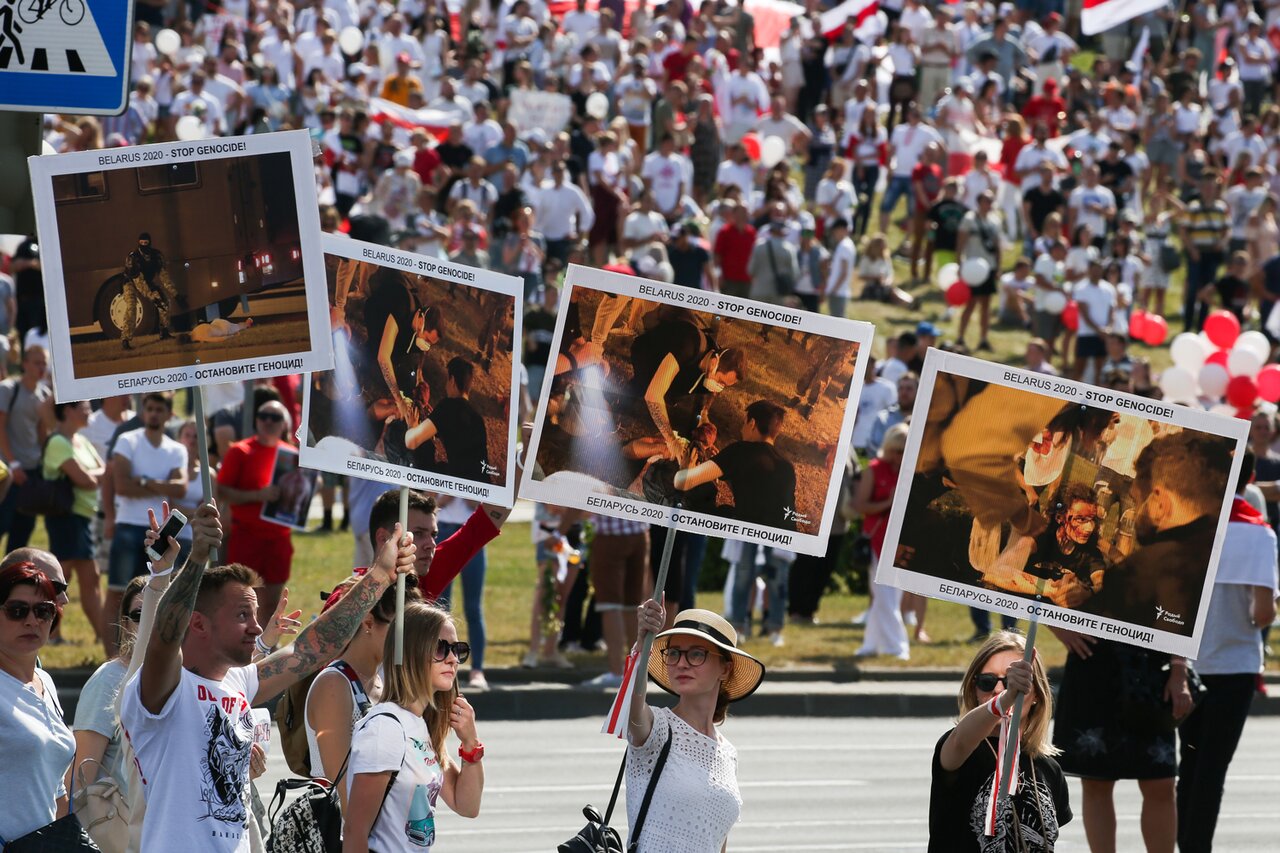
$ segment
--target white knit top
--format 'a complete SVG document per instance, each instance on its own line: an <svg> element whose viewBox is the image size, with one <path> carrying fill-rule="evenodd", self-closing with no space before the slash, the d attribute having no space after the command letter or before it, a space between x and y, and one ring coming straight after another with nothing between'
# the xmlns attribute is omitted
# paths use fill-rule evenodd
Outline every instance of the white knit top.
<svg viewBox="0 0 1280 853"><path fill-rule="evenodd" d="M739 816L742 802L736 779L737 752L733 745L718 734L713 739L697 731L667 708L651 707L655 719L648 740L640 747L629 745L626 779L628 826L634 826L656 761L666 741L668 731L672 732L672 747L656 787L639 840L638 853L719 853Z"/></svg>

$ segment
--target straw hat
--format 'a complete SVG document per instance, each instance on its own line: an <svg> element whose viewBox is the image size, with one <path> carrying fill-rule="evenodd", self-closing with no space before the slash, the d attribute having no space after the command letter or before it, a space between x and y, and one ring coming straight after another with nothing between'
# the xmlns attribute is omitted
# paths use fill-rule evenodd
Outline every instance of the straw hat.
<svg viewBox="0 0 1280 853"><path fill-rule="evenodd" d="M726 691L731 702L745 698L753 693L762 682L765 672L765 666L752 656L737 648L737 632L730 623L718 614L706 610L692 609L679 612L672 628L657 635L651 651L648 666L649 675L663 690L675 694L668 681L667 667L659 652L669 644L662 639L674 636L690 636L702 639L732 656L733 668L726 684Z"/></svg>

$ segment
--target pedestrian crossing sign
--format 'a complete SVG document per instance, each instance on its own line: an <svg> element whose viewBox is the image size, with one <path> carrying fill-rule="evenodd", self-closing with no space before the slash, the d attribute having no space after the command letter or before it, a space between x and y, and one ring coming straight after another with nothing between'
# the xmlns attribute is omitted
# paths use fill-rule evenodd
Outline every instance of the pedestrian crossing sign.
<svg viewBox="0 0 1280 853"><path fill-rule="evenodd" d="M0 0L0 110L35 112L112 115L121 113L127 105L132 34L133 3L120 0Z"/></svg>

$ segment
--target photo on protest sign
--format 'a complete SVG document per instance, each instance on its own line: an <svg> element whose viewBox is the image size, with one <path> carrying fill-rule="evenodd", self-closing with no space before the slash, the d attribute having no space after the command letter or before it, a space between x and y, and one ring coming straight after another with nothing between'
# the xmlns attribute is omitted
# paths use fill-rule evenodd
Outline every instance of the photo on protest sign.
<svg viewBox="0 0 1280 853"><path fill-rule="evenodd" d="M553 360L544 379L521 495L535 500L814 554L825 552L873 329L872 325L574 265L569 268L552 346Z"/></svg>
<svg viewBox="0 0 1280 853"><path fill-rule="evenodd" d="M37 217L57 400L67 401L331 368L333 361L327 323L311 143L305 131L120 148L35 157L29 159Z"/></svg>
<svg viewBox="0 0 1280 853"><path fill-rule="evenodd" d="M310 375L305 392L300 461L308 467L509 506L514 502L514 467L520 381L519 349L523 284L519 278L327 234L322 239L335 357L335 369Z"/></svg>
<svg viewBox="0 0 1280 853"><path fill-rule="evenodd" d="M1090 634L1193 658L1199 646L1249 426L1246 421L930 349L926 359L876 581L903 589Z"/></svg>
<svg viewBox="0 0 1280 853"><path fill-rule="evenodd" d="M316 471L300 467L299 451L284 445L278 445L273 471L269 485L279 489L279 495L275 499L263 503L261 514L262 520L299 530L305 530L308 513L318 485Z"/></svg>

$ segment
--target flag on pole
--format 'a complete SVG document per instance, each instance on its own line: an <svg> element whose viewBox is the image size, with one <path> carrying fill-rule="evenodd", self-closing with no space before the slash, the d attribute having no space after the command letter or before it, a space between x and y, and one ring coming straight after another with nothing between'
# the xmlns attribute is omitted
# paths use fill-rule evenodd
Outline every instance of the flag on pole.
<svg viewBox="0 0 1280 853"><path fill-rule="evenodd" d="M1083 0L1083 6L1081 22L1081 30L1084 35L1092 35L1106 31L1141 15L1164 8L1169 0Z"/></svg>
<svg viewBox="0 0 1280 853"><path fill-rule="evenodd" d="M866 19L878 11L878 0L846 0L839 5L822 13L820 17L820 24L823 34L829 38L835 38L844 26L847 20L851 19L855 20L855 29L863 24Z"/></svg>
<svg viewBox="0 0 1280 853"><path fill-rule="evenodd" d="M1137 76L1141 77L1143 69L1145 57L1149 50L1150 42L1150 33L1148 27L1144 27L1142 33L1134 50L1131 56L1130 63L1134 68Z"/></svg>
<svg viewBox="0 0 1280 853"><path fill-rule="evenodd" d="M613 735L620 739L624 738L627 730L629 709L636 681L635 671L640 653L639 649L634 647L625 662L623 677L618 693L602 726L601 733Z"/></svg>

